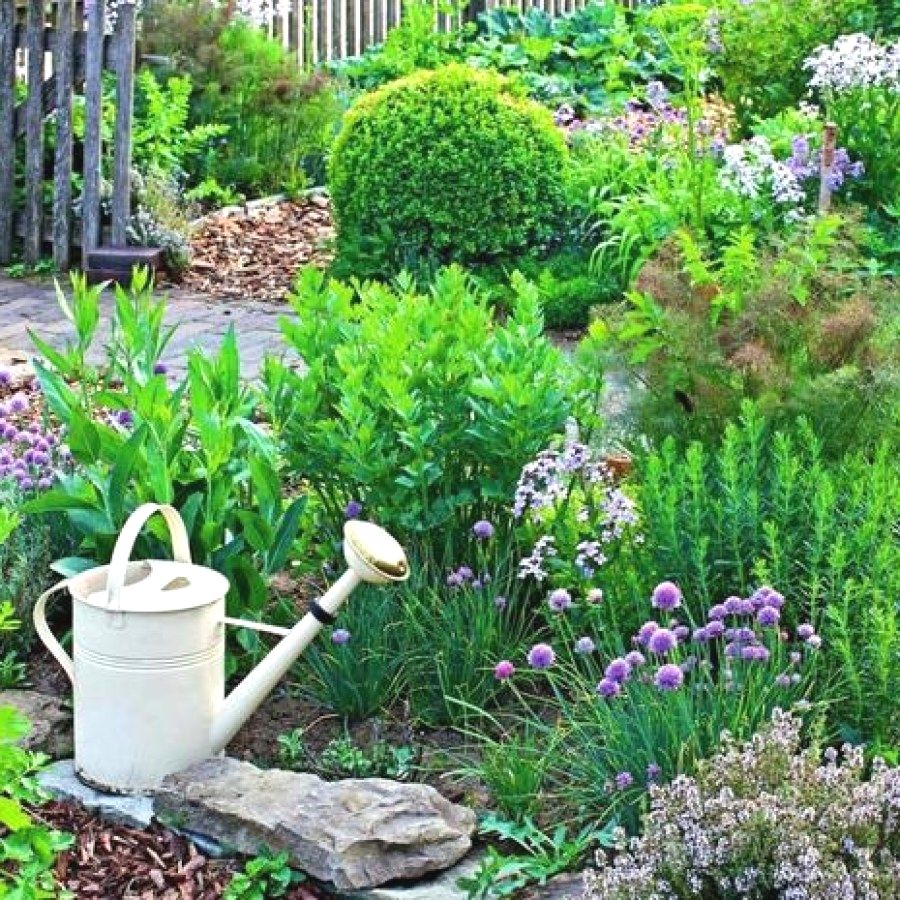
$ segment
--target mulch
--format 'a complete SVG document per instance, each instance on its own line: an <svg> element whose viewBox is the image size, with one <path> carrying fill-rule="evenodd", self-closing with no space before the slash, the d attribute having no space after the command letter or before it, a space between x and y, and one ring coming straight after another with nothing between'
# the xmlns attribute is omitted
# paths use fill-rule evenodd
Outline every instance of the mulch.
<svg viewBox="0 0 900 900"><path fill-rule="evenodd" d="M206 217L191 238L192 262L181 283L189 289L225 300L284 300L299 269L306 264L325 266L331 261L330 243L334 234L328 198L323 195L315 194L302 200L224 210Z"/></svg>
<svg viewBox="0 0 900 900"><path fill-rule="evenodd" d="M56 876L59 883L77 897L97 900L215 900L220 897L239 866L236 861L211 859L201 854L192 842L156 823L143 830L107 823L73 803L51 802L36 810L36 816L49 826L74 835L74 845L59 855L56 866ZM323 900L331 895L313 885L300 885L286 895L287 900Z"/></svg>

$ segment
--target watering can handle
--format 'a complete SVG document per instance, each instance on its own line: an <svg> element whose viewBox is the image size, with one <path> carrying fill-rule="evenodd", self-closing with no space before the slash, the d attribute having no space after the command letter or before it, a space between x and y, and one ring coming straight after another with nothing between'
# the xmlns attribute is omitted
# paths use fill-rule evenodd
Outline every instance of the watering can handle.
<svg viewBox="0 0 900 900"><path fill-rule="evenodd" d="M188 535L182 519L177 510L170 505L147 503L137 508L126 522L117 540L109 566L107 585L107 606L112 609L118 609L120 605L120 595L125 583L127 568L134 544L141 530L149 518L157 512L162 514L167 523L171 539L174 559L180 563L191 564L191 555Z"/></svg>
<svg viewBox="0 0 900 900"><path fill-rule="evenodd" d="M65 651L60 643L50 629L47 622L45 609L47 601L51 595L68 587L70 580L64 580L43 593L36 603L33 610L33 619L36 631L41 640L60 665L71 682L74 683L74 667L72 659Z"/></svg>

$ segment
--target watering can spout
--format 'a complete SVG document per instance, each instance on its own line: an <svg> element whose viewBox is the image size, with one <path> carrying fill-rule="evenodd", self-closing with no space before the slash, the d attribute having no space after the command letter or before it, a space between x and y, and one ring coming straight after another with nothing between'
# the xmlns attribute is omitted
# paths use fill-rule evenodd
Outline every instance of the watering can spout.
<svg viewBox="0 0 900 900"><path fill-rule="evenodd" d="M384 530L369 522L350 520L344 526L344 553L348 568L333 586L310 607L310 611L295 625L257 666L229 694L212 726L211 751L216 754L222 750L286 673L324 625L332 622L339 608L353 590L361 583L383 584L407 580L409 569L405 554L399 543Z"/></svg>

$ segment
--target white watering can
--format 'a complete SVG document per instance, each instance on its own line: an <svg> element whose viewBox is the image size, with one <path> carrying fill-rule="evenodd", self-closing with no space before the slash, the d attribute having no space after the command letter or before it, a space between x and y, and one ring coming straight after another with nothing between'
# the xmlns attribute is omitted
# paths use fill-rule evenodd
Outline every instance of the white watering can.
<svg viewBox="0 0 900 900"><path fill-rule="evenodd" d="M344 526L344 554L349 568L291 630L225 616L225 597L230 585L221 573L191 563L188 535L177 511L169 505L144 504L131 515L120 534L109 565L88 570L55 586L38 600L33 613L37 633L74 684L75 771L83 781L102 790L128 794L150 792L168 775L220 752L322 628L334 621L334 614L353 589L362 582L383 583L406 580L409 569L403 549L386 531L371 523L351 519ZM226 698L224 672L226 623L282 635L282 639L260 663ZM174 561L128 562L135 541L146 521L157 511L164 516L172 541ZM71 659L48 628L45 611L48 596L67 587L73 599L73 653Z"/></svg>

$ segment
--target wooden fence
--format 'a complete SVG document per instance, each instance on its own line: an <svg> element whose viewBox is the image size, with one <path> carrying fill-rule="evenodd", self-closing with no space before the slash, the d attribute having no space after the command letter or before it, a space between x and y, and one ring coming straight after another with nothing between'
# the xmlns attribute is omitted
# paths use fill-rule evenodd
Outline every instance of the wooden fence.
<svg viewBox="0 0 900 900"><path fill-rule="evenodd" d="M309 68L324 62L357 56L371 45L382 43L389 32L400 22L404 0L275 0L267 22L269 36L281 40L283 46L294 54L302 67ZM448 3L434 3L434 27L440 30L451 30L476 17L480 12L500 7L517 9L523 12L532 7L540 8L551 15L561 15L585 7L591 0L475 0L466 5L457 5L457 12L444 12Z"/></svg>
<svg viewBox="0 0 900 900"><path fill-rule="evenodd" d="M105 0L19 0L0 0L0 265L10 262L16 237L21 237L24 263L34 265L40 260L45 240L52 241L54 264L61 269L69 266L74 234L72 210L74 172L83 176L79 238L82 252L98 247L101 237L102 76L104 68L116 73L116 118L114 142L114 171L111 202L111 243L125 244L130 205L131 128L135 42L135 8L132 2L119 2L114 33L106 34ZM84 99L83 135L77 145L82 165L74 166L73 94L81 89ZM52 213L44 215L44 183L51 175L53 184ZM54 145L52 164L47 160L48 116L53 113ZM23 172L17 172L16 158L25 159ZM24 67L24 85L16 77Z"/></svg>

